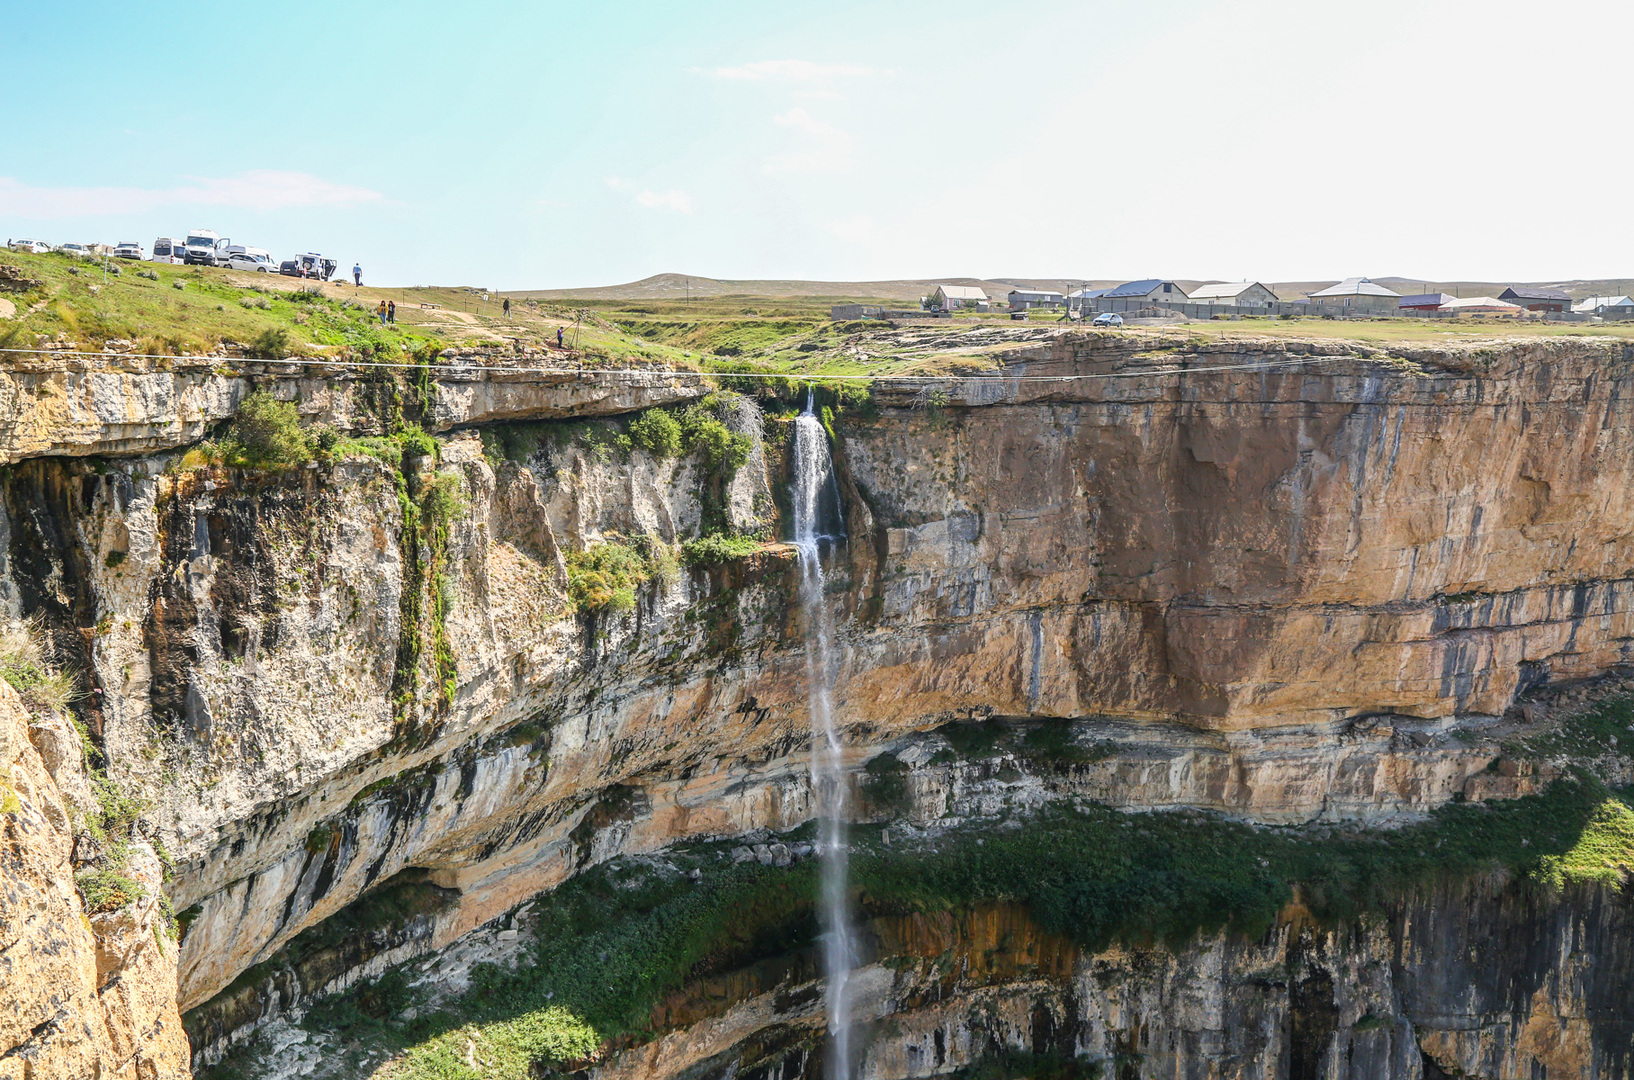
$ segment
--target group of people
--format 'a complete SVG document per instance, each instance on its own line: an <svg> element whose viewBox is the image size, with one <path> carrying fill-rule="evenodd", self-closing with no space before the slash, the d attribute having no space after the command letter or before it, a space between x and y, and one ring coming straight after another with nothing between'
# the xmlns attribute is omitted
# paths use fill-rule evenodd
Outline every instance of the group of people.
<svg viewBox="0 0 1634 1080"><path fill-rule="evenodd" d="M377 314L382 325L395 324L395 318L396 306L394 301L380 300L377 309ZM353 268L355 287L361 286L361 264L355 264ZM562 348L564 339L563 328L559 326L556 330L557 348ZM503 310L505 317L509 318L511 311L511 302L508 297L503 299Z"/></svg>

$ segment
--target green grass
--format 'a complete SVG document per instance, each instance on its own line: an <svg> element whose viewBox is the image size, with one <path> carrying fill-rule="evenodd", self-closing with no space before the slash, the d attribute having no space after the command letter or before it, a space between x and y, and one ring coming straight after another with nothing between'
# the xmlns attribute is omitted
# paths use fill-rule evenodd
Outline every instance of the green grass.
<svg viewBox="0 0 1634 1080"><path fill-rule="evenodd" d="M1298 891L1317 919L1341 920L1376 911L1412 891L1506 869L1530 888L1555 888L1571 882L1617 882L1634 862L1634 815L1625 799L1593 781L1565 780L1539 795L1508 802L1448 805L1423 823L1394 830L1257 828L1199 813L1127 814L1100 807L1046 812L1018 827L970 826L915 848L880 845L876 830L857 829L852 879L860 904L869 917L967 909L986 902L1022 903L1044 930L1065 934L1089 950L1117 941L1181 943L1203 930L1261 935ZM567 1069L610 1040L650 1033L654 1003L689 981L808 945L813 941L816 868L809 860L784 869L723 862L708 845L673 855L674 870L625 859L584 872L536 903L538 933L533 965L515 971L481 968L468 994L447 1007L405 1023L397 1019L416 998L401 971L317 1008L307 1026L404 1055L391 1075L399 1080L523 1079L536 1062ZM481 1067L474 1072L465 1063L468 1040ZM704 874L695 885L683 873L694 866Z"/></svg>
<svg viewBox="0 0 1634 1080"><path fill-rule="evenodd" d="M116 261L110 264L121 272L104 278L101 265L55 253L40 255L7 251L0 255L0 262L14 266L40 285L26 292L5 294L18 308L17 318L0 322L0 347L32 347L38 338L65 338L83 348L99 349L112 339L135 341L143 353L181 355L207 352L223 341L238 342L253 355L273 358L294 353L328 355L344 351L355 357L392 358L425 346L428 338L411 327L381 327L370 306L329 295L304 294L291 279L242 274L218 269Z"/></svg>

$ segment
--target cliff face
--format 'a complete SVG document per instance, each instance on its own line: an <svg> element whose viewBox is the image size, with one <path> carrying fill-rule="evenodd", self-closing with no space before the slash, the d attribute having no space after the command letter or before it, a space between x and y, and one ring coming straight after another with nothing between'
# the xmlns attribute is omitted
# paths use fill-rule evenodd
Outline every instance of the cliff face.
<svg viewBox="0 0 1634 1080"><path fill-rule="evenodd" d="M160 865L151 847L139 844L128 872L148 893L125 910L88 913L76 891L73 860L76 808L64 792L85 789L77 745L64 754L66 724L51 716L32 721L12 688L0 681L0 925L6 938L0 949L0 1076L25 1080L36 1077L100 1077L139 1080L187 1077L189 1050L176 1003L176 947L159 917Z"/></svg>
<svg viewBox="0 0 1634 1080"><path fill-rule="evenodd" d="M1634 981L1629 905L1624 898L1593 889L1543 897L1493 879L1412 896L1384 915L1331 928L1316 924L1295 904L1260 941L1208 935L1181 949L1124 947L1090 953L1039 929L1022 910L997 905L953 915L877 918L865 928L872 954L858 974L857 1022L869 1033L856 1074L868 1080L938 1075L1006 1054L1019 1059L1025 1073L1074 1057L1108 1077L1330 1078L1334 1080L1412 1080L1448 1076L1516 1080L1542 1075L1586 1080L1627 1076L1634 1064L1628 1009ZM700 983L688 995L668 1001L659 1019L677 1029L594 1069L596 1080L822 1076L822 998L806 959Z"/></svg>
<svg viewBox="0 0 1634 1080"><path fill-rule="evenodd" d="M686 841L792 827L808 819L806 677L791 555L782 549L653 581L630 613L573 614L564 558L614 536L685 540L713 520L746 529L773 523L783 486L781 425L739 406L728 425L754 438L749 460L718 493L702 460L661 458L560 421L686 401L702 392L696 381L653 372L617 381L487 373L440 377L416 392L355 372L331 379L276 365L240 365L236 372L10 372L9 402L38 429L7 443L0 593L11 615L40 620L88 684L80 712L117 778L153 799L150 823L177 862L169 893L184 922L178 999L189 1010L226 991L194 1032L211 1050L288 1005L454 940L589 865ZM1133 808L1202 807L1267 822L1387 820L1449 801L1529 793L1537 778L1495 763L1518 690L1604 672L1627 660L1634 561L1631 359L1620 345L1573 341L1391 356L1268 344L1197 347L1183 341L1071 335L1009 353L998 377L876 386L876 413L841 413L835 449L850 539L833 579L841 661L835 701L858 765L886 753L906 769L906 801L871 812L922 824L1087 798ZM393 409L444 433L436 457L357 454L282 472L184 468L173 452L234 410L253 383L300 402L304 416L356 432L378 431ZM1008 759L947 762L932 728L987 717L1063 722L1090 759L1067 775ZM372 892L412 885L435 903L294 973L279 949ZM439 532L425 500L440 473L456 477L459 509ZM1147 1026L1191 991L1182 965ZM873 1075L921 1075L905 1058Z"/></svg>

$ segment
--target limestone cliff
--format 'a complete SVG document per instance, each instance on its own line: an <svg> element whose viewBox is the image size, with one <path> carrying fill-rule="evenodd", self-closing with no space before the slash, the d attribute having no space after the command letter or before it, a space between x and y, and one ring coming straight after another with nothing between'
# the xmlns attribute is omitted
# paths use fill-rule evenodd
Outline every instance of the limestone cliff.
<svg viewBox="0 0 1634 1080"><path fill-rule="evenodd" d="M73 862L76 808L63 792L85 786L77 745L58 759L60 719L43 716L33 725L15 691L0 681L0 830L3 834L0 898L0 986L0 1076L22 1080L96 1077L111 1080L155 1080L190 1076L188 1045L176 1005L176 945L159 919L160 865L150 846L138 845L129 872L148 894L122 910L88 913L76 890ZM56 762L56 776L30 738L41 743Z"/></svg>
<svg viewBox="0 0 1634 1080"><path fill-rule="evenodd" d="M183 916L179 1002L195 1013L202 1062L291 1007L454 941L581 871L620 855L797 826L809 817L805 664L790 554L773 544L751 558L656 575L629 610L574 611L567 558L620 536L672 544L721 527L776 530L785 426L747 401L719 408L754 448L726 483L702 456L666 457L629 442L628 417L703 394L697 378L652 372L618 378L487 370L473 358L418 385L359 367L335 374L218 359L169 371L8 371L13 416L0 522L0 601L50 630L60 659L84 672L83 721L116 777L154 801L149 822L177 863L168 893ZM1530 769L1498 764L1520 691L1608 672L1628 660L1634 556L1632 359L1621 344L1576 340L1409 352L1069 333L1005 353L1000 371L936 385L889 380L834 421L847 533L832 592L843 659L835 698L857 765L888 758L903 776L903 800L873 807L875 820L946 823L1084 799L1131 808L1203 808L1262 822L1389 821L1459 799L1522 795L1539 787ZM253 385L299 403L303 416L355 434L388 433L405 418L443 435L434 446L355 446L297 469L251 470L185 464L178 451L231 415ZM1025 756L950 761L936 728L986 720L1059 727L1082 758L1070 771L1031 768ZM292 957L290 943L389 890L410 890L413 912ZM880 1066L879 1077L950 1070L958 1060ZM438 519L431 503L452 493L459 512Z"/></svg>

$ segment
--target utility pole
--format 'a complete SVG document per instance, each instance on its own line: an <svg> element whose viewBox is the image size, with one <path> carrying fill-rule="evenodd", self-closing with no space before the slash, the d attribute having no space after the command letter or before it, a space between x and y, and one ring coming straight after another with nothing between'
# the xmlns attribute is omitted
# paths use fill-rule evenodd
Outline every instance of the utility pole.
<svg viewBox="0 0 1634 1080"><path fill-rule="evenodd" d="M579 337L580 325L585 314L584 309L580 309L576 314L575 323L575 329L573 351L577 352L579 348Z"/></svg>

